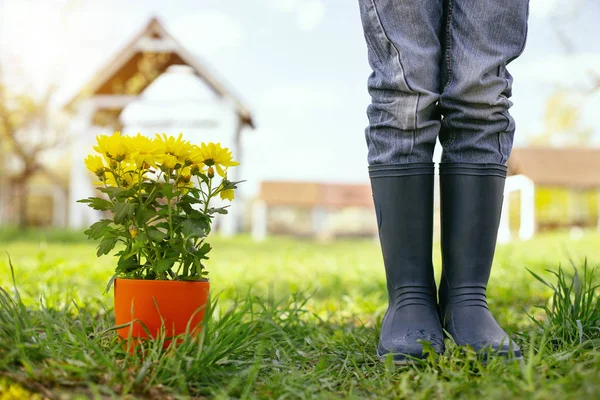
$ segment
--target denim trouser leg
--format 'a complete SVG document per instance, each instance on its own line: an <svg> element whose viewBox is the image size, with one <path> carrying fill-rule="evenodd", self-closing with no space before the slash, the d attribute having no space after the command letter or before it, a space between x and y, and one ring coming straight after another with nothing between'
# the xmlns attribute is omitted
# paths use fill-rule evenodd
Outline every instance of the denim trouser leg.
<svg viewBox="0 0 600 400"><path fill-rule="evenodd" d="M431 162L436 139L440 129L440 119L436 104L439 98L439 91L441 84L442 49L440 43L440 36L443 26L443 13L442 0L359 0L361 14L368 51L369 62L373 71L368 80L368 86L372 99L367 111L369 122L366 132L369 165Z"/></svg>
<svg viewBox="0 0 600 400"><path fill-rule="evenodd" d="M520 55L524 48L527 30L528 0L479 0L475 1L459 0L446 0L446 25L443 50L444 56L443 81L444 85L439 102L443 117L440 141L443 146L442 163L488 163L505 164L509 158L513 142L515 124L507 109L513 104L508 100L511 96L512 78L505 66Z"/></svg>
<svg viewBox="0 0 600 400"><path fill-rule="evenodd" d="M370 65L374 71L367 82L373 103L367 109L369 124L366 130L369 165L431 162L435 142L438 135L444 148L442 162L453 163L506 163L512 147L515 125L509 113L512 79L505 66L520 55L525 45L529 0L359 0Z"/></svg>

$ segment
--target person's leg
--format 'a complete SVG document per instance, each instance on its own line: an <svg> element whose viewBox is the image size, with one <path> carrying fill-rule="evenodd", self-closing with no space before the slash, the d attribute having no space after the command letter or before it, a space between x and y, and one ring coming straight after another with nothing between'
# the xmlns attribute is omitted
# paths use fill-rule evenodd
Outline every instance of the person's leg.
<svg viewBox="0 0 600 400"><path fill-rule="evenodd" d="M472 345L477 351L487 347L507 356L512 348L516 357L521 357L520 351L496 322L488 309L486 291L494 254L502 204L507 161L512 147L515 124L509 113L512 78L506 69L508 63L518 57L524 48L527 28L528 0L481 0L476 2L463 0L446 0L446 34L444 42L444 87L440 99L440 106L443 117L440 139L443 149L440 178L443 272L440 287L440 302L445 329L459 345Z"/></svg>
<svg viewBox="0 0 600 400"><path fill-rule="evenodd" d="M372 71L368 81L368 88L372 101L367 110L369 124L365 131L368 148L368 160L370 165L432 162L433 151L440 129L440 119L436 104L439 98L441 82L441 52L440 37L443 25L443 9L441 0L359 0L361 15L368 52L368 58Z"/></svg>
<svg viewBox="0 0 600 400"><path fill-rule="evenodd" d="M505 164L510 156L516 124L508 111L512 104L509 100L512 93L512 77L507 70L506 65L518 57L524 49L527 31L528 0L481 0L477 1L457 0L445 0L446 16L443 48L444 56L442 72L443 87L439 101L439 106L443 117L440 141L443 146L442 163L488 163Z"/></svg>
<svg viewBox="0 0 600 400"><path fill-rule="evenodd" d="M379 357L392 352L397 362L406 362L407 356L419 358L424 356L420 340L430 342L438 352L443 350L443 336L437 308L437 298L432 264L433 186L434 179L432 158L434 146L440 127L440 119L436 109L440 86L441 47L439 38L444 17L441 0L359 0L370 65L374 69L367 83L373 100L368 109L369 125L366 131L369 167L387 281L389 305L383 320L378 349Z"/></svg>

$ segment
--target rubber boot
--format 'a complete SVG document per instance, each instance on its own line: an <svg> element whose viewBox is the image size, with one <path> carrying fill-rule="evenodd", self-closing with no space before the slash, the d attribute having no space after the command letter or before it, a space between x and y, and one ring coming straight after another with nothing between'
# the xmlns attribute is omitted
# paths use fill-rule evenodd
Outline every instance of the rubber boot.
<svg viewBox="0 0 600 400"><path fill-rule="evenodd" d="M389 299L388 309L383 319L377 354L380 358L392 352L396 363L406 363L415 358L425 358L423 347L419 340L429 342L437 352L443 352L443 334L439 316L432 261L434 168L432 163L418 164L386 165L371 166L369 169L379 229L379 235L384 261Z"/></svg>
<svg viewBox="0 0 600 400"><path fill-rule="evenodd" d="M441 239L443 267L440 288L440 303L444 327L459 346L471 345L478 352L487 348L499 355L521 358L521 351L494 319L488 307L486 296L486 291L494 255L502 207L504 187L507 169L504 165L488 164L440 164L441 224Z"/></svg>

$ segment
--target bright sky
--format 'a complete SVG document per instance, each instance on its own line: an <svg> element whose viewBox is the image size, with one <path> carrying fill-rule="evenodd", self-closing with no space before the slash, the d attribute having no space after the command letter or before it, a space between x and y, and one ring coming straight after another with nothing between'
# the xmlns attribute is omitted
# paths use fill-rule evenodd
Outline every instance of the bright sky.
<svg viewBox="0 0 600 400"><path fill-rule="evenodd" d="M33 88L42 87L50 80L60 82L63 100L73 93L121 46L153 16L158 16L184 45L200 56L241 95L255 115L258 130L245 132L245 178L254 181L261 179L296 179L338 181L366 181L366 149L363 130L367 123L365 112L369 99L365 86L369 71L357 1L339 0L170 0L0 0L0 57L13 83L28 82ZM543 128L543 100L558 86L587 88L590 84L586 74L587 69L600 69L600 23L600 4L595 0L532 0L528 44L523 56L508 68L515 77L512 112L517 121L517 139L520 143ZM566 56L551 27L559 16L571 22L559 24L576 44L576 53ZM582 105L584 123L592 123L600 103L600 95Z"/></svg>

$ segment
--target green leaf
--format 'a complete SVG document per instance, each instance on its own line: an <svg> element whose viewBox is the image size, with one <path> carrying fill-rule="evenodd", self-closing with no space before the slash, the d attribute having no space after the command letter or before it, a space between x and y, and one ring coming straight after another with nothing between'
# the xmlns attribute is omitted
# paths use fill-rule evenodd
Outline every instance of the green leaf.
<svg viewBox="0 0 600 400"><path fill-rule="evenodd" d="M186 214L190 214L193 210L192 206L187 202L181 202L180 205L183 210Z"/></svg>
<svg viewBox="0 0 600 400"><path fill-rule="evenodd" d="M159 260L155 268L156 271L160 273L161 272L165 272L170 269L173 265L174 264L174 260L170 259L163 259Z"/></svg>
<svg viewBox="0 0 600 400"><path fill-rule="evenodd" d="M89 197L91 198L76 201L82 203L87 203L89 207L94 208L92 209L103 211L111 209L113 205L111 202L105 199L94 197Z"/></svg>
<svg viewBox="0 0 600 400"><path fill-rule="evenodd" d="M169 211L168 206L165 206L158 211L158 215L167 218L169 215Z"/></svg>
<svg viewBox="0 0 600 400"><path fill-rule="evenodd" d="M192 219L186 219L182 225L182 231L185 237L202 237L206 236L206 233L208 225L205 221Z"/></svg>
<svg viewBox="0 0 600 400"><path fill-rule="evenodd" d="M185 203L192 204L201 204L204 202L203 201L199 199L199 198L198 191L193 189L189 189L189 193L181 197L181 201L180 202L181 204ZM189 194L197 194L198 196L192 196Z"/></svg>
<svg viewBox="0 0 600 400"><path fill-rule="evenodd" d="M136 217L136 221L138 226L142 226L146 224L150 219L156 215L156 212L152 209L145 207L138 209L135 216Z"/></svg>
<svg viewBox="0 0 600 400"><path fill-rule="evenodd" d="M209 252L210 252L212 248L210 244L208 243L204 243L198 250L198 254L202 256L204 256Z"/></svg>
<svg viewBox="0 0 600 400"><path fill-rule="evenodd" d="M114 209L113 208L115 214L114 217L114 222L118 224L125 222L125 220L132 217L136 208L135 204L131 203L124 202L120 202L115 204Z"/></svg>
<svg viewBox="0 0 600 400"><path fill-rule="evenodd" d="M134 257L124 258L126 257L121 257L118 262L117 265L116 271L119 272L126 272L124 273L130 272L138 268L139 268L139 263L136 261Z"/></svg>
<svg viewBox="0 0 600 400"><path fill-rule="evenodd" d="M209 183L209 179L205 174L199 173L199 175L198 175L203 182L208 185Z"/></svg>
<svg viewBox="0 0 600 400"><path fill-rule="evenodd" d="M118 277L119 273L117 271L110 279L107 285L103 294L107 294L114 282L117 277Z"/></svg>
<svg viewBox="0 0 600 400"><path fill-rule="evenodd" d="M146 232L148 236L151 240L156 242L160 242L168 238L168 234L158 229L151 227L146 230Z"/></svg>
<svg viewBox="0 0 600 400"><path fill-rule="evenodd" d="M237 184L245 182L246 181L237 181L233 182L233 181L224 180L223 182L223 186L220 190L237 189Z"/></svg>
<svg viewBox="0 0 600 400"><path fill-rule="evenodd" d="M211 218L208 214L204 214L203 212L197 210L193 210L189 215L190 218L197 220L203 221L208 225L210 224Z"/></svg>
<svg viewBox="0 0 600 400"><path fill-rule="evenodd" d="M112 231L111 230L108 225L112 223L112 220L107 219L103 219L91 225L90 228L83 232L91 239L98 239L107 233Z"/></svg>
<svg viewBox="0 0 600 400"><path fill-rule="evenodd" d="M204 269L204 267L200 259L201 258L194 258L194 260L193 262L195 266L195 275L202 272Z"/></svg>
<svg viewBox="0 0 600 400"><path fill-rule="evenodd" d="M168 222L161 222L155 225L152 225L157 228L161 228L167 230L169 230L170 229L169 224Z"/></svg>
<svg viewBox="0 0 600 400"><path fill-rule="evenodd" d="M115 199L126 198L130 196L134 193L131 189L128 189L116 187L99 187L98 190L102 192L107 194L111 199Z"/></svg>
<svg viewBox="0 0 600 400"><path fill-rule="evenodd" d="M210 214L212 214L211 215L216 213L224 215L228 214L228 212L226 208L230 207L228 206L224 206L226 207L216 208L211 208L206 211Z"/></svg>
<svg viewBox="0 0 600 400"><path fill-rule="evenodd" d="M103 239L98 246L97 255L99 257L102 255L108 254L115 246L119 238L115 237L109 237Z"/></svg>

